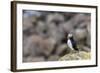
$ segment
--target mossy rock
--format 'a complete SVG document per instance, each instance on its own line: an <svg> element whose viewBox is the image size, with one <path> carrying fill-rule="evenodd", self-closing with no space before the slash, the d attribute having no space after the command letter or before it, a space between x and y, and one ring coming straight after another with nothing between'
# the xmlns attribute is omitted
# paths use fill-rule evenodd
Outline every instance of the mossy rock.
<svg viewBox="0 0 100 73"><path fill-rule="evenodd" d="M73 60L86 60L91 59L91 53L89 52L79 51L81 52L76 52L70 53L65 55L59 59L60 61Z"/></svg>

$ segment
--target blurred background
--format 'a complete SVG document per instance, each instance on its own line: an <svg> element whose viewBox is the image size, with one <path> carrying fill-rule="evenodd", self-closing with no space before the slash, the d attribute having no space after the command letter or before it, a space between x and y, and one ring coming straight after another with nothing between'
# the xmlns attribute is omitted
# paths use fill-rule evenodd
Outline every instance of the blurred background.
<svg viewBox="0 0 100 73"><path fill-rule="evenodd" d="M65 12L61 12L45 11L41 11L27 10L23 10L23 62L32 62L49 61L55 61L72 60L77 60L90 59L91 45L91 14L89 13L83 13ZM72 33L75 41L77 42L77 45L79 49L79 53L71 53L71 50L68 48L67 43L67 37L68 33Z"/></svg>

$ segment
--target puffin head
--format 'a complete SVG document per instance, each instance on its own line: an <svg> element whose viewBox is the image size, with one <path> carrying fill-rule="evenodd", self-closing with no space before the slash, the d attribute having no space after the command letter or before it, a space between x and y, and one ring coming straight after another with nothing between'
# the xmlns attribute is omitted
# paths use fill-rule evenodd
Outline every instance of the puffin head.
<svg viewBox="0 0 100 73"><path fill-rule="evenodd" d="M72 38L73 37L72 33L69 33L68 36L68 38Z"/></svg>

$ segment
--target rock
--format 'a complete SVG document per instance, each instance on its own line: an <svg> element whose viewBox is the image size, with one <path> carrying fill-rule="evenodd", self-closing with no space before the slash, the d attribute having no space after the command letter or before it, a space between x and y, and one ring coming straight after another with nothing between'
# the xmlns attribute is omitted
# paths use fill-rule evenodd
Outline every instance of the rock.
<svg viewBox="0 0 100 73"><path fill-rule="evenodd" d="M69 33L70 32L73 30L73 26L71 22L72 21L70 21L63 23L62 26L61 26L64 31L65 32Z"/></svg>
<svg viewBox="0 0 100 73"><path fill-rule="evenodd" d="M30 57L23 57L23 62L32 62L32 58Z"/></svg>
<svg viewBox="0 0 100 73"><path fill-rule="evenodd" d="M58 47L56 51L56 55L62 56L66 54L67 53L69 53L69 49L67 48L67 44L63 44L59 46Z"/></svg>
<svg viewBox="0 0 100 73"><path fill-rule="evenodd" d="M87 24L88 23L84 22L82 23L78 26L77 27L77 28L86 29L87 28Z"/></svg>
<svg viewBox="0 0 100 73"><path fill-rule="evenodd" d="M89 34L87 35L86 46L88 46L90 49L91 47L91 36Z"/></svg>
<svg viewBox="0 0 100 73"><path fill-rule="evenodd" d="M82 50L86 52L91 52L91 49L89 47L85 46L84 47L83 45Z"/></svg>
<svg viewBox="0 0 100 73"><path fill-rule="evenodd" d="M79 24L86 21L87 16L84 14L76 14L71 20L72 25L74 26L78 26L78 24Z"/></svg>
<svg viewBox="0 0 100 73"><path fill-rule="evenodd" d="M29 17L33 16L36 17L40 17L42 13L42 12L31 10L25 10L23 11L24 17Z"/></svg>
<svg viewBox="0 0 100 73"><path fill-rule="evenodd" d="M62 14L58 13L50 13L52 14L48 14L46 18L47 23L49 23L53 22L59 24L60 22L64 22L64 16Z"/></svg>
<svg viewBox="0 0 100 73"><path fill-rule="evenodd" d="M48 61L58 61L59 57L58 55L51 55L50 57L49 55Z"/></svg>
<svg viewBox="0 0 100 73"><path fill-rule="evenodd" d="M78 53L73 53L67 54L60 58L59 60L62 61L75 60L86 60L91 59L91 53L89 52L80 51L79 53L77 52Z"/></svg>
<svg viewBox="0 0 100 73"><path fill-rule="evenodd" d="M38 62L45 61L45 58L41 56L40 57L38 56L34 57L30 57L26 58L27 59L22 62Z"/></svg>
<svg viewBox="0 0 100 73"><path fill-rule="evenodd" d="M38 18L34 17L30 16L32 17L23 18L23 33L25 36L29 36L33 34L36 34L36 29L37 23L36 24L37 20L37 19Z"/></svg>
<svg viewBox="0 0 100 73"><path fill-rule="evenodd" d="M37 35L32 35L31 37L27 39L27 41L26 45L23 46L23 55L25 56L30 55L34 57L35 56L41 55L48 56L49 56L52 51L55 44L56 43L52 38L44 39L41 37Z"/></svg>
<svg viewBox="0 0 100 73"><path fill-rule="evenodd" d="M38 24L36 28L36 31L38 35L44 38L45 38L49 37L48 30L47 24L46 26L45 22L42 21L38 21L37 24Z"/></svg>
<svg viewBox="0 0 100 73"><path fill-rule="evenodd" d="M23 18L23 30L25 30L31 27L33 27L33 24L32 23L37 21L37 17L36 17L30 16L32 17L27 17Z"/></svg>
<svg viewBox="0 0 100 73"><path fill-rule="evenodd" d="M89 22L87 22L87 30L89 33L90 35L91 33L91 23Z"/></svg>
<svg viewBox="0 0 100 73"><path fill-rule="evenodd" d="M77 40L82 40L86 38L88 33L86 29L83 29L79 28L75 30L74 35L75 36Z"/></svg>
<svg viewBox="0 0 100 73"><path fill-rule="evenodd" d="M66 21L70 20L72 18L77 14L75 13L65 12L67 13L63 13Z"/></svg>
<svg viewBox="0 0 100 73"><path fill-rule="evenodd" d="M31 49L34 48L30 45L32 45L32 39L31 41L29 37L24 37L23 42L23 57L27 57L28 56L31 54Z"/></svg>
<svg viewBox="0 0 100 73"><path fill-rule="evenodd" d="M61 26L63 25L61 24L60 23L58 27L56 27L54 23L52 23L48 25L48 29L49 37L51 37L56 40L57 43L60 43L62 39L63 37L64 39L64 34L65 36L63 28Z"/></svg>
<svg viewBox="0 0 100 73"><path fill-rule="evenodd" d="M86 43L88 47L91 47L91 29L90 22L88 22L87 29L88 32L87 37Z"/></svg>
<svg viewBox="0 0 100 73"><path fill-rule="evenodd" d="M32 62L44 62L45 60L45 58L43 57L33 57Z"/></svg>
<svg viewBox="0 0 100 73"><path fill-rule="evenodd" d="M70 20L64 22L62 26L63 26L64 31L69 32L73 31L78 28L84 26L85 25L86 27L88 23L87 23L88 21L89 23L88 18L90 18L90 16L86 17L88 16L84 14L76 14L70 18Z"/></svg>

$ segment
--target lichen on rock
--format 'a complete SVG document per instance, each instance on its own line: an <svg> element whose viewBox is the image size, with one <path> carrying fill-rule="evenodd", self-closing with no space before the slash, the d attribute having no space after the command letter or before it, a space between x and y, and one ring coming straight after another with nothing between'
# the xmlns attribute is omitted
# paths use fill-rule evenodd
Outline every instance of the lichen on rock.
<svg viewBox="0 0 100 73"><path fill-rule="evenodd" d="M91 59L91 53L89 52L79 51L81 52L71 53L65 55L59 59L60 61L73 60L86 60Z"/></svg>

